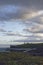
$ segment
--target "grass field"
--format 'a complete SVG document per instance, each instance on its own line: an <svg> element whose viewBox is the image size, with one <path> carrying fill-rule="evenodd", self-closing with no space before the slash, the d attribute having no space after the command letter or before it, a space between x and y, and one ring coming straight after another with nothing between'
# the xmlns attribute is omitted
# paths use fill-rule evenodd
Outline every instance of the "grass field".
<svg viewBox="0 0 43 65"><path fill-rule="evenodd" d="M19 52L10 52L6 53L0 53L0 65L43 65L43 57L41 56L34 56L27 54L29 53Z"/></svg>

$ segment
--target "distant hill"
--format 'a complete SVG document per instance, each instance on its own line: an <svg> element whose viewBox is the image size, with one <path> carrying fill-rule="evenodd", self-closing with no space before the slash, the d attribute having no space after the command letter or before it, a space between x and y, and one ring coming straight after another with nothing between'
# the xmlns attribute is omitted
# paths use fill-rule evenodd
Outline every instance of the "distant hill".
<svg viewBox="0 0 43 65"><path fill-rule="evenodd" d="M29 55L38 56L43 56L43 43L33 44L32 44L26 43L28 44L16 45L17 46L11 45L10 47L11 51L15 51L15 48L17 52L20 51L24 52L24 49L26 52L27 53L31 54ZM27 49L26 51L25 49L26 47ZM30 49L31 50L28 49L29 47ZM19 49L19 50L18 51L18 49Z"/></svg>
<svg viewBox="0 0 43 65"><path fill-rule="evenodd" d="M19 45L14 46L16 45L10 45L10 48L37 48L41 47L42 48L43 47L43 43L32 44L31 42L31 44L29 43L24 44L26 43Z"/></svg>

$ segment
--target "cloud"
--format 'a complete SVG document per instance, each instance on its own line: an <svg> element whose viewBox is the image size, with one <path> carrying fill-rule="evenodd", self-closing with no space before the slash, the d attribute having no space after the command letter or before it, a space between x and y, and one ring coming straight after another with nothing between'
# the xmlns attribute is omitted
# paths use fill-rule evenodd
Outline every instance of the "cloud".
<svg viewBox="0 0 43 65"><path fill-rule="evenodd" d="M28 37L32 35L33 34L24 34L17 32L15 32L9 31L5 33L5 36L14 36L17 37L15 36L22 37Z"/></svg>
<svg viewBox="0 0 43 65"><path fill-rule="evenodd" d="M32 33L43 33L43 25L38 25L32 26L31 24L31 27L29 27L23 30L24 31L26 31Z"/></svg>
<svg viewBox="0 0 43 65"><path fill-rule="evenodd" d="M24 17L25 19L29 19L29 20L33 19L34 21L34 17L36 19L38 17L42 15L43 15L43 10L36 11L36 13L34 10L29 12L26 14L25 12Z"/></svg>
<svg viewBox="0 0 43 65"><path fill-rule="evenodd" d="M21 10L17 5L17 7L13 5L3 5L5 6L0 6L0 20L6 20L13 19L17 19L22 18L23 12L21 12Z"/></svg>
<svg viewBox="0 0 43 65"><path fill-rule="evenodd" d="M7 6L2 6L0 9L0 20L4 20L15 19L23 19L24 20L29 19L33 19L34 21L34 17L36 19L35 17L40 16L43 14L43 10L41 10L34 12L34 9L32 12L30 8L30 10L26 8L21 7L12 5L5 5Z"/></svg>
<svg viewBox="0 0 43 65"><path fill-rule="evenodd" d="M35 0L37 1L33 0L15 0L17 1L13 0L7 0L9 1L5 0L0 0L0 20L4 20L15 19L29 19L42 15L43 11L43 6L42 8L43 4L43 1L41 0L37 0L39 1ZM36 4L37 4L37 5L36 6Z"/></svg>
<svg viewBox="0 0 43 65"><path fill-rule="evenodd" d="M16 40L12 42L33 42L31 43L35 42L33 43L43 42L43 40Z"/></svg>
<svg viewBox="0 0 43 65"><path fill-rule="evenodd" d="M35 6L41 8L43 4L43 0L0 0L0 5L6 5L6 4L14 4L14 5L19 5L20 6L21 5L21 6L28 6L29 7L29 6L32 6L35 5ZM39 7L39 5L41 6ZM37 4L37 5L36 4Z"/></svg>
<svg viewBox="0 0 43 65"><path fill-rule="evenodd" d="M12 40L12 39L14 35L14 39L13 39L16 43L16 41L19 42L35 42L42 41L43 39L43 0L0 0L0 21L2 22L0 25L0 31L3 35L4 33L4 36L8 36L7 38L5 37L6 41L8 37L8 40ZM3 24L4 21L6 23ZM17 39L18 40L15 39L16 37ZM9 38L10 37L12 38Z"/></svg>
<svg viewBox="0 0 43 65"><path fill-rule="evenodd" d="M6 33L6 37L7 36L13 37L14 35L14 38L18 38L17 39L13 39L10 41L15 42L36 42L40 41L40 43L42 39L43 41L43 33L35 33L31 34L33 33L29 34L31 33L27 34L23 34L11 32L7 32L9 33Z"/></svg>
<svg viewBox="0 0 43 65"><path fill-rule="evenodd" d="M6 32L6 30L2 28L0 28L0 32Z"/></svg>

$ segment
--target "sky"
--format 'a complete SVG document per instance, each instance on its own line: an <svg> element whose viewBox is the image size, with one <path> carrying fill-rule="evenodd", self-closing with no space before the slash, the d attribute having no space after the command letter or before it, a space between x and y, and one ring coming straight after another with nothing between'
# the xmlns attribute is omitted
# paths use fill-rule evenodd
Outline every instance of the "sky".
<svg viewBox="0 0 43 65"><path fill-rule="evenodd" d="M17 43L21 44L23 42L33 42L31 43L35 42L35 43L39 42L43 42L43 0L0 0L0 44L19 44Z"/></svg>

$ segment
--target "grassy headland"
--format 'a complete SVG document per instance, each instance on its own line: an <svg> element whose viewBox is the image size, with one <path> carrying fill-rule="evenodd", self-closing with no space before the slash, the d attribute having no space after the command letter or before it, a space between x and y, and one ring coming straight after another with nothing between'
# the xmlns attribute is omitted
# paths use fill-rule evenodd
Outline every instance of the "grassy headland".
<svg viewBox="0 0 43 65"><path fill-rule="evenodd" d="M11 52L3 52L1 53L0 51L0 65L43 65L43 56L36 56L30 55L30 54L26 52L27 53L23 52L12 51L14 52L9 51ZM28 44L18 45L14 47L20 48L40 48L41 49L43 46L42 42L41 44L30 44L26 43ZM43 51L43 50L42 49L42 51ZM38 49L38 50L39 50L39 49Z"/></svg>

